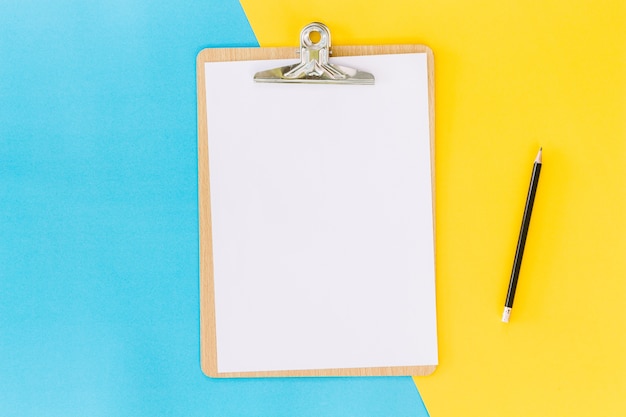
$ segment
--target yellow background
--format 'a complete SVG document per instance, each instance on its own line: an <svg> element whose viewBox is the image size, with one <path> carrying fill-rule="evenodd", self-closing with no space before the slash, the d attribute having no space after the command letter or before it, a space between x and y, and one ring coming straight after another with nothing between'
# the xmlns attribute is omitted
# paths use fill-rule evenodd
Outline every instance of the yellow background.
<svg viewBox="0 0 626 417"><path fill-rule="evenodd" d="M626 3L622 1L426 1L392 0L381 2L347 1L241 0L244 9L261 46L297 45L301 28L313 20L329 25L335 45L421 43L431 46L435 54L436 132L437 289L440 366L433 376L414 378L431 416L626 416ZM500 322L533 160L541 145L544 163L510 324Z"/></svg>

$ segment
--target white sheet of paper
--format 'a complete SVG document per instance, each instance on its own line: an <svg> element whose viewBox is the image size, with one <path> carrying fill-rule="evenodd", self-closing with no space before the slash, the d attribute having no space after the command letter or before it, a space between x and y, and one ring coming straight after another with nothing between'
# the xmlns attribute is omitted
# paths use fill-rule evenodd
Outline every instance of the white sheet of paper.
<svg viewBox="0 0 626 417"><path fill-rule="evenodd" d="M206 63L207 114L217 342L218 372L236 372L423 365L437 365L437 350L432 203L426 53L333 58L331 62L373 72L377 84L370 86L253 83L253 75L258 71L295 63L293 60Z"/></svg>

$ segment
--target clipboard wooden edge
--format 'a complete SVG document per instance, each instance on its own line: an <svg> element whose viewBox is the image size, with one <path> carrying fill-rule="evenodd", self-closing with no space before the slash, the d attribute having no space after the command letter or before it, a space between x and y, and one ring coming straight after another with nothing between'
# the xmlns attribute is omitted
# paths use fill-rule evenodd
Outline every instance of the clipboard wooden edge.
<svg viewBox="0 0 626 417"><path fill-rule="evenodd" d="M297 60L296 47L274 47L272 48L207 48L199 52L196 62L197 73L198 125L198 190L200 265L200 320L201 366L203 372L208 376L214 378L320 376L427 376L434 372L437 365L389 367L355 368L272 371L252 372L219 372L217 366L217 352L214 287L212 248L212 237L209 172L208 161L208 133L206 111L205 63L212 62L256 60L291 59ZM433 228L435 224L435 191L434 102L434 55L431 49L425 45L409 44L394 45L344 46L332 46L333 57L414 53L427 53L431 164L431 172L433 196Z"/></svg>

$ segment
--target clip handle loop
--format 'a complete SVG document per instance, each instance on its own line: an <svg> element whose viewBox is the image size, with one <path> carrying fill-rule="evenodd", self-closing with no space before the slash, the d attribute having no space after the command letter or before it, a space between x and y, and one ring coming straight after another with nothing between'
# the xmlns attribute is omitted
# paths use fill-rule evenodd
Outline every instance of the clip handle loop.
<svg viewBox="0 0 626 417"><path fill-rule="evenodd" d="M329 63L330 49L331 44L330 33L327 27L320 23L311 23L304 28L301 32L300 41L300 54L301 62L290 70L284 73L284 77L293 79L305 77L321 77L326 73L334 79L346 79L348 75ZM320 39L316 42L311 39L311 34L315 32L319 33Z"/></svg>

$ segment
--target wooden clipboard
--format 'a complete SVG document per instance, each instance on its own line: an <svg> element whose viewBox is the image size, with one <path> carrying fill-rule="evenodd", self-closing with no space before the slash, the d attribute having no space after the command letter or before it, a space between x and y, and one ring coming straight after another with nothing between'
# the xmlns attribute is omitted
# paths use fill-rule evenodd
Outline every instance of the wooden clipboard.
<svg viewBox="0 0 626 417"><path fill-rule="evenodd" d="M210 377L265 377L288 376L361 376L428 375L435 370L437 364L412 364L404 366L328 367L312 369L290 369L227 371L218 369L218 332L216 324L216 304L213 247L212 211L209 172L209 146L211 135L207 121L207 104L205 63L286 59L298 60L293 47L279 47L277 48L229 48L207 49L200 52L197 59L198 111L198 177L199 199L200 249L200 291L201 315L200 319L201 353L201 363L203 372ZM434 72L432 50L422 45L388 45L384 46L333 46L332 58L358 56L398 54L426 54L428 65L428 120L430 136L430 162L434 162ZM434 219L432 236L434 241ZM353 88L339 86L335 88ZM431 176L433 185L435 176Z"/></svg>

